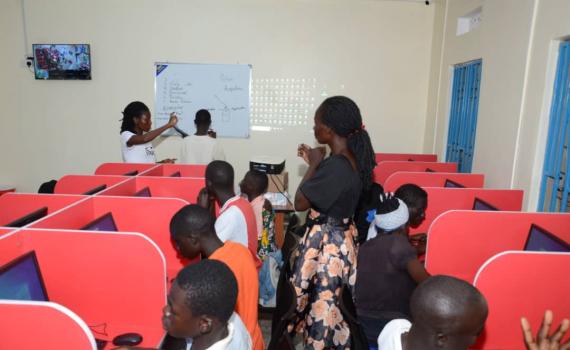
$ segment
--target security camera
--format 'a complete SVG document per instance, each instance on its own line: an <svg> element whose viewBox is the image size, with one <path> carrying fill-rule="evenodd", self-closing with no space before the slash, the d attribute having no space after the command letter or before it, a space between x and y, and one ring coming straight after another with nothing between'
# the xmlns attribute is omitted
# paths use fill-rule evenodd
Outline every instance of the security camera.
<svg viewBox="0 0 570 350"><path fill-rule="evenodd" d="M430 1L428 0L426 0L425 3L426 6L429 6L430 5Z"/></svg>

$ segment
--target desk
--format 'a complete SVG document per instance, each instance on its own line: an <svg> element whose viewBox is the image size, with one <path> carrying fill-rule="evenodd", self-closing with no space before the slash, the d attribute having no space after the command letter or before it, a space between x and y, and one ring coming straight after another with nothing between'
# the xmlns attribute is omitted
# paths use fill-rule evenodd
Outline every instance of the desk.
<svg viewBox="0 0 570 350"><path fill-rule="evenodd" d="M288 203L282 206L278 206L274 205L273 209L275 213L275 240L278 247L281 248L284 240L284 236L285 232L284 223L285 214L287 214L295 211L293 206Z"/></svg>

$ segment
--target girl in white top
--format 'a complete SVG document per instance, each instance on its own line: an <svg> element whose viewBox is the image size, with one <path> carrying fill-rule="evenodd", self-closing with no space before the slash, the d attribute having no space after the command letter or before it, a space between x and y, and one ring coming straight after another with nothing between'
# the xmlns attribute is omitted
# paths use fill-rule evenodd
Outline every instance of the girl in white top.
<svg viewBox="0 0 570 350"><path fill-rule="evenodd" d="M175 126L178 120L175 113L171 113L168 123L158 128L150 131L152 123L150 110L143 102L136 101L128 104L123 112L123 116L120 135L121 137L121 148L123 161L127 163L155 163L156 161L154 150L151 141L168 129ZM176 159L165 159L160 163L173 163Z"/></svg>

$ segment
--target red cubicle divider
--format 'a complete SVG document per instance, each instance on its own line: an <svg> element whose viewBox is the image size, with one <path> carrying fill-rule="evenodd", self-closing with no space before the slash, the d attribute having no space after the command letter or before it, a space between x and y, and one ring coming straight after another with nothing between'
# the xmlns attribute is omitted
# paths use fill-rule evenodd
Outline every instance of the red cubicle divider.
<svg viewBox="0 0 570 350"><path fill-rule="evenodd" d="M489 350L493 349L510 350L524 349L520 320L524 316L529 320L535 332L539 329L545 310L552 310L555 317L553 325L559 325L562 318L567 318L570 314L570 299L567 294L570 289L570 280L567 276L570 263L570 253L520 252L504 252L493 257L485 263L478 272L474 284L480 290L487 300L489 313L484 332L474 348Z"/></svg>
<svg viewBox="0 0 570 350"><path fill-rule="evenodd" d="M105 340L111 340L117 335L129 332L136 332L143 336L142 346L157 346L164 333L161 326L161 311L166 302L166 278L164 257L156 245L144 235L137 233L130 233L23 229L0 237L0 265L4 265L14 259L30 251L35 251L50 301L63 305L71 310L84 320L96 337Z"/></svg>
<svg viewBox="0 0 570 350"><path fill-rule="evenodd" d="M477 270L490 258L499 253L510 250L523 250L531 225L535 224L570 243L570 214L552 213L473 211L453 210L440 215L431 225L428 235L428 245L425 262L426 268L431 274L441 274L450 275L473 283Z"/></svg>
<svg viewBox="0 0 570 350"><path fill-rule="evenodd" d="M54 229L64 229L77 230L105 214L111 212L118 231L133 232L140 232L152 240L159 247L165 258L168 278L173 279L181 268L190 262L179 257L170 239L169 227L171 218L180 209L189 203L177 198L148 198L126 197L94 196L87 200L49 217L38 221L30 226L31 228ZM127 249L124 253L126 258L130 255Z"/></svg>
<svg viewBox="0 0 570 350"><path fill-rule="evenodd" d="M82 194L92 189L101 185L106 185L107 189L117 184L126 181L132 177L105 175L67 175L58 180L53 193L60 194Z"/></svg>
<svg viewBox="0 0 570 350"><path fill-rule="evenodd" d="M160 166L160 165L153 163L102 163L95 171L95 175L124 175L131 172L136 171L137 175L152 168Z"/></svg>
<svg viewBox="0 0 570 350"><path fill-rule="evenodd" d="M0 227L0 237L1 237L6 234L13 231L15 230L11 228L4 228Z"/></svg>
<svg viewBox="0 0 570 350"><path fill-rule="evenodd" d="M467 188L484 188L484 174L456 173L430 172L413 172L399 171L390 175L383 185L385 192L393 192L404 184L410 183L415 184L421 187L444 187L446 180L451 180Z"/></svg>
<svg viewBox="0 0 570 350"><path fill-rule="evenodd" d="M139 191L148 186L152 197L180 198L190 203L196 203L199 192L205 186L205 182L204 178L164 177L137 176L125 182L106 190L100 192L96 196L133 196Z"/></svg>
<svg viewBox="0 0 570 350"><path fill-rule="evenodd" d="M437 154L418 154L396 153L376 153L375 156L377 164L383 161L411 161L432 162L437 162Z"/></svg>
<svg viewBox="0 0 570 350"><path fill-rule="evenodd" d="M86 350L97 350L96 344L92 334L85 322L70 310L58 304L49 302L39 302L8 300L0 300L0 349L35 350L39 348L47 350L65 349Z"/></svg>
<svg viewBox="0 0 570 350"><path fill-rule="evenodd" d="M453 188L447 188L425 187L424 189L428 195L428 205L424 222L419 227L411 229L411 233L423 233L427 232L432 222L440 215L450 210L469 210L473 208L474 199L478 198L492 205L500 210L507 211L520 211L522 207L523 194L522 190L477 189L475 188L463 188L459 189Z"/></svg>
<svg viewBox="0 0 570 350"><path fill-rule="evenodd" d="M180 164L162 164L139 174L142 176L163 176L168 177L178 175L181 177L193 177L204 178L207 165Z"/></svg>
<svg viewBox="0 0 570 350"><path fill-rule="evenodd" d="M414 161L415 162L403 161L384 161L377 164L373 172L374 182L384 185L386 181L393 173L402 171L415 172L423 172L428 169L434 172L441 172L452 173L457 172L457 163L424 162Z"/></svg>
<svg viewBox="0 0 570 350"><path fill-rule="evenodd" d="M0 197L0 226L7 224L43 207L48 207L48 215L49 215L80 200L89 198L85 196L75 195L35 194L15 193L8 193Z"/></svg>

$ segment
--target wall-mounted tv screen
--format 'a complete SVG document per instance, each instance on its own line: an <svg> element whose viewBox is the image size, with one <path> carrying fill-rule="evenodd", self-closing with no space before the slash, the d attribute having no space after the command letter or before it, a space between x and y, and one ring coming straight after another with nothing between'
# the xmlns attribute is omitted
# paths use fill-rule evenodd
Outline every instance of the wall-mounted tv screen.
<svg viewBox="0 0 570 350"><path fill-rule="evenodd" d="M90 48L88 44L33 44L35 79L50 80L54 79L61 80L69 79L74 80L91 80L91 67Z"/></svg>

